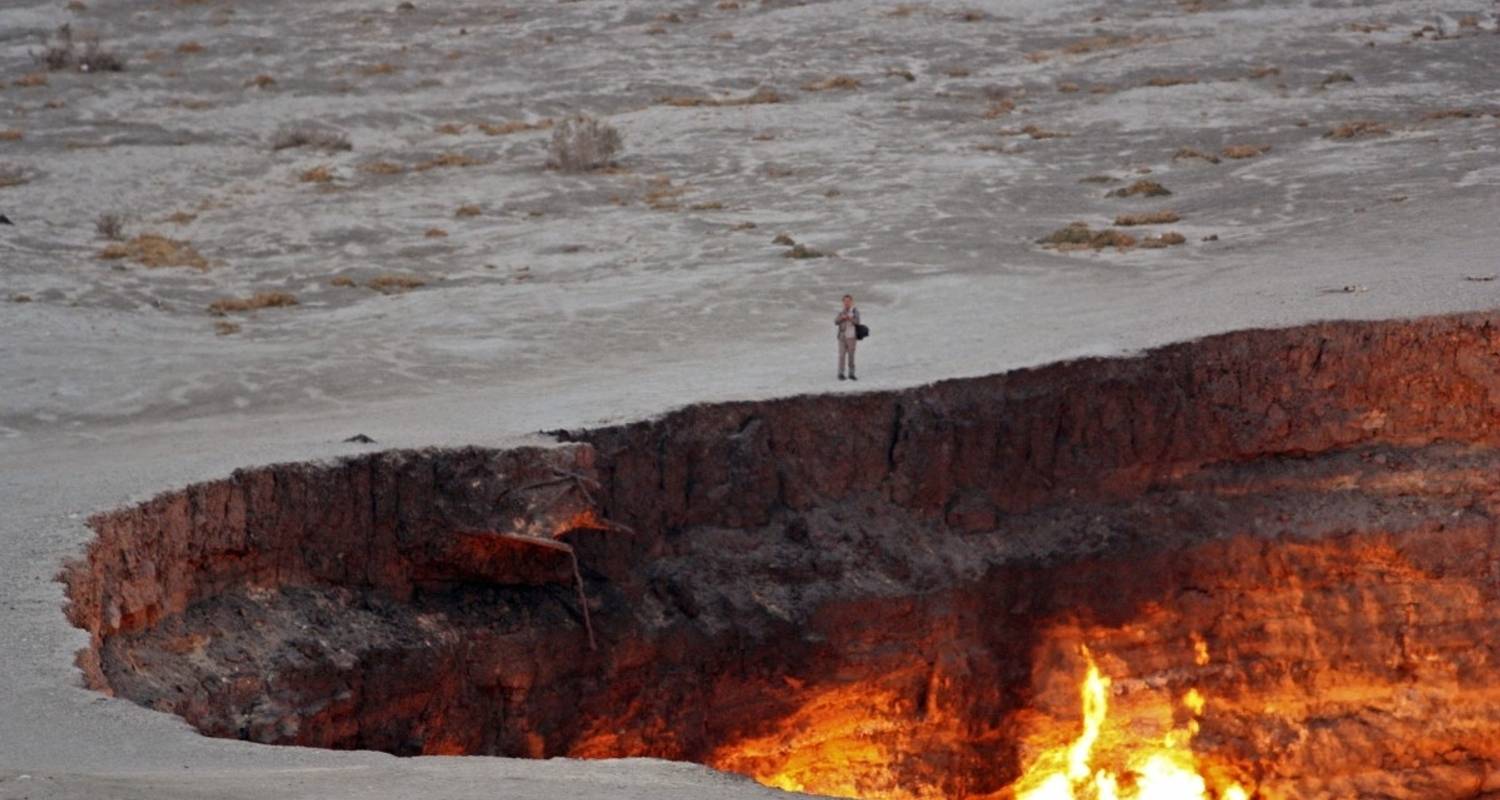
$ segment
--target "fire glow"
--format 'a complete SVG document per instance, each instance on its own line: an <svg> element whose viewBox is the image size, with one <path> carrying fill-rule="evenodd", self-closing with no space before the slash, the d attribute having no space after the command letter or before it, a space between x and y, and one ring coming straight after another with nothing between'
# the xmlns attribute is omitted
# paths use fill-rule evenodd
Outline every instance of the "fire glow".
<svg viewBox="0 0 1500 800"><path fill-rule="evenodd" d="M1107 729L1110 678L1102 673L1086 647L1081 649L1088 668L1080 687L1084 729L1068 746L1047 749L1030 764L1014 787L1016 800L1248 800L1249 794L1238 782L1230 782L1218 789L1211 788L1200 770L1190 743L1199 730L1207 699L1195 688L1182 695L1181 704L1191 717L1185 727L1174 727L1156 742L1126 747L1122 756L1109 760L1120 764L1095 765L1101 738ZM1196 660L1200 666L1207 662L1207 650L1200 640L1195 642Z"/></svg>

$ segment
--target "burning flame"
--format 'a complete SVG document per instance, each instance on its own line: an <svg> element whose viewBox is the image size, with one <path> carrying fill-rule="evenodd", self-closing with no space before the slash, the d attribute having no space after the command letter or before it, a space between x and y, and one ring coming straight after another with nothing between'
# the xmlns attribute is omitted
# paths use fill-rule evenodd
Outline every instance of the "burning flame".
<svg viewBox="0 0 1500 800"><path fill-rule="evenodd" d="M1185 728L1172 728L1159 742L1139 747L1125 756L1124 769L1119 772L1103 766L1093 766L1095 752L1107 721L1109 678L1102 674L1086 646L1082 651L1088 670L1080 687L1083 715L1083 731L1068 747L1046 750L1031 764L1016 785L1015 800L1248 800L1248 792L1237 782L1211 793L1204 777L1197 770L1196 757L1190 746L1207 702L1196 688L1188 690L1181 701L1192 717ZM1195 642L1195 662L1207 663L1207 648L1198 638Z"/></svg>

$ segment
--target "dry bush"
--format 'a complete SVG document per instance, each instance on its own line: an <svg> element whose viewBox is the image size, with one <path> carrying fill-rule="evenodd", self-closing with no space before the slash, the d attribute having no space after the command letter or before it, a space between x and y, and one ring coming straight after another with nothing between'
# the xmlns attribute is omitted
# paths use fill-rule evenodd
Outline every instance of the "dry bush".
<svg viewBox="0 0 1500 800"><path fill-rule="evenodd" d="M1077 93L1081 91L1081 87L1077 83L1071 82L1060 82L1056 88L1059 93Z"/></svg>
<svg viewBox="0 0 1500 800"><path fill-rule="evenodd" d="M823 80L806 83L801 87L804 91L815 92L834 90L846 91L860 88L860 81L848 75L836 75Z"/></svg>
<svg viewBox="0 0 1500 800"><path fill-rule="evenodd" d="M1040 244L1063 251L1086 249L1101 250L1107 247L1114 247L1121 250L1133 247L1137 240L1129 234L1112 229L1091 230L1085 222L1074 222L1038 240Z"/></svg>
<svg viewBox="0 0 1500 800"><path fill-rule="evenodd" d="M299 181L307 183L328 184L334 180L334 175L330 167L326 165L319 165L300 172L298 176Z"/></svg>
<svg viewBox="0 0 1500 800"><path fill-rule="evenodd" d="M1271 150L1271 145L1229 145L1220 150L1223 157L1231 159L1246 159L1256 157Z"/></svg>
<svg viewBox="0 0 1500 800"><path fill-rule="evenodd" d="M12 187L23 185L29 182L29 177L21 167L11 164L0 163L0 188Z"/></svg>
<svg viewBox="0 0 1500 800"><path fill-rule="evenodd" d="M216 335L223 336L231 335L241 331L241 326L226 320L219 320L214 323L214 328Z"/></svg>
<svg viewBox="0 0 1500 800"><path fill-rule="evenodd" d="M555 127L549 147L548 167L562 172L577 173L600 169L610 165L623 145L623 137L615 127L607 123L586 115L579 115L562 121Z"/></svg>
<svg viewBox="0 0 1500 800"><path fill-rule="evenodd" d="M780 103L786 99L775 90L767 87L761 87L751 94L741 98L714 98L690 96L665 96L657 99L658 104L680 107L730 107Z"/></svg>
<svg viewBox="0 0 1500 800"><path fill-rule="evenodd" d="M271 145L273 150L278 151L288 149L308 147L333 152L352 150L352 144L347 136L339 132L321 129L303 124L280 127L272 137Z"/></svg>
<svg viewBox="0 0 1500 800"><path fill-rule="evenodd" d="M1162 210L1153 212L1120 214L1115 219L1113 224L1121 226L1133 226L1171 223L1180 221L1180 215L1174 211L1168 210Z"/></svg>
<svg viewBox="0 0 1500 800"><path fill-rule="evenodd" d="M796 243L790 235L782 232L772 239L772 244L790 247L794 246Z"/></svg>
<svg viewBox="0 0 1500 800"><path fill-rule="evenodd" d="M209 312L218 315L223 315L233 312L247 312L266 308L295 306L299 303L293 294L278 291L258 292L248 298L222 298L211 303L208 308Z"/></svg>
<svg viewBox="0 0 1500 800"><path fill-rule="evenodd" d="M33 302L33 298L29 295L22 293L18 293L10 296L9 298L10 302L17 303L28 303Z"/></svg>
<svg viewBox="0 0 1500 800"><path fill-rule="evenodd" d="M716 211L725 209L725 204L719 201L708 201L690 205L688 209L692 211Z"/></svg>
<svg viewBox="0 0 1500 800"><path fill-rule="evenodd" d="M960 78L969 77L972 73L970 69L960 66L956 66L945 69L944 73L947 77L956 78Z"/></svg>
<svg viewBox="0 0 1500 800"><path fill-rule="evenodd" d="M1157 249L1184 244L1186 240L1185 236L1177 232L1165 232L1158 236L1152 236L1142 239L1139 243L1139 247L1150 249Z"/></svg>
<svg viewBox="0 0 1500 800"><path fill-rule="evenodd" d="M1453 108L1429 112L1423 115L1422 121L1433 121L1451 119L1463 119L1479 117L1480 113L1469 109L1459 108Z"/></svg>
<svg viewBox="0 0 1500 800"><path fill-rule="evenodd" d="M1157 76L1148 80L1147 85L1154 87L1169 87L1183 85L1197 84L1200 79L1190 76Z"/></svg>
<svg viewBox="0 0 1500 800"><path fill-rule="evenodd" d="M368 174L381 175L393 175L405 173L406 168L402 165L387 161L381 160L366 162L359 166L359 170Z"/></svg>
<svg viewBox="0 0 1500 800"><path fill-rule="evenodd" d="M1351 74L1342 71L1338 71L1328 75L1320 82L1320 86L1325 87L1335 84L1341 83L1354 82L1355 80Z"/></svg>
<svg viewBox="0 0 1500 800"><path fill-rule="evenodd" d="M1211 164L1218 164L1221 160L1219 156L1209 153L1203 152L1191 147L1181 147L1173 156L1173 160L1195 159L1200 159L1206 161Z"/></svg>
<svg viewBox="0 0 1500 800"><path fill-rule="evenodd" d="M1348 29L1354 32L1366 33L1383 32L1389 29L1388 23L1360 23L1354 22L1347 25Z"/></svg>
<svg viewBox="0 0 1500 800"><path fill-rule="evenodd" d="M356 286L356 282L351 277L344 275L333 277L328 284L335 287L352 287Z"/></svg>
<svg viewBox="0 0 1500 800"><path fill-rule="evenodd" d="M716 41L730 41L734 39L734 34L730 31L719 31L711 34L710 39Z"/></svg>
<svg viewBox="0 0 1500 800"><path fill-rule="evenodd" d="M470 218L480 216L483 210L477 205L471 204L466 204L456 208L455 215L456 218Z"/></svg>
<svg viewBox="0 0 1500 800"><path fill-rule="evenodd" d="M124 237L125 225L123 216L116 213L102 213L95 219L95 230L97 235L110 241L122 241Z"/></svg>
<svg viewBox="0 0 1500 800"><path fill-rule="evenodd" d="M182 211L178 211L166 217L163 221L179 225L183 225L188 224L196 220L197 215Z"/></svg>
<svg viewBox="0 0 1500 800"><path fill-rule="evenodd" d="M534 122L528 122L514 121L496 124L486 123L479 123L475 126L488 136L506 135L519 132L549 129L553 127L555 123L551 118L545 118Z"/></svg>
<svg viewBox="0 0 1500 800"><path fill-rule="evenodd" d="M916 78L915 74L908 69L896 67L891 67L887 69L886 75L889 77L894 77L903 79L908 82L915 82Z"/></svg>
<svg viewBox="0 0 1500 800"><path fill-rule="evenodd" d="M435 132L441 135L460 135L464 133L466 125L459 123L450 122L438 125L435 129Z"/></svg>
<svg viewBox="0 0 1500 800"><path fill-rule="evenodd" d="M360 75L368 77L388 75L393 74L400 68L393 64L385 62L374 64L361 67L357 70Z"/></svg>
<svg viewBox="0 0 1500 800"><path fill-rule="evenodd" d="M460 153L448 152L439 155L427 161L417 164L413 169L417 171L425 171L440 168L466 167L484 165L486 161Z"/></svg>
<svg viewBox="0 0 1500 800"><path fill-rule="evenodd" d="M681 206L677 199L688 192L687 187L674 186L668 177L662 176L653 179L651 185L643 197L643 201L653 210L664 211L680 210Z"/></svg>
<svg viewBox="0 0 1500 800"><path fill-rule="evenodd" d="M1269 66L1252 69L1250 76L1253 79L1261 79L1280 75L1281 71L1279 67Z"/></svg>
<svg viewBox="0 0 1500 800"><path fill-rule="evenodd" d="M199 54L205 51L206 48L201 44L195 41L187 41L177 46L176 51L178 54L189 55Z"/></svg>
<svg viewBox="0 0 1500 800"><path fill-rule="evenodd" d="M1120 179L1107 175L1092 175L1079 179L1079 183L1090 184L1104 184L1117 183Z"/></svg>
<svg viewBox="0 0 1500 800"><path fill-rule="evenodd" d="M19 141L23 139L24 135L22 131L18 129L6 129L0 131L0 141Z"/></svg>
<svg viewBox="0 0 1500 800"><path fill-rule="evenodd" d="M717 10L728 11L736 11L740 9L740 4L735 0L721 0L716 6Z"/></svg>
<svg viewBox="0 0 1500 800"><path fill-rule="evenodd" d="M23 75L12 82L13 86L21 88L46 86L48 83L48 79L45 73L38 72Z"/></svg>
<svg viewBox="0 0 1500 800"><path fill-rule="evenodd" d="M1071 134L1055 131L1044 130L1035 125L1028 125L1022 128L1022 133L1024 133L1034 140L1040 140L1056 138L1068 138Z"/></svg>
<svg viewBox="0 0 1500 800"><path fill-rule="evenodd" d="M272 76L265 74L259 74L248 80L245 84L246 87L251 87L263 90L268 90L276 85L276 81Z"/></svg>
<svg viewBox="0 0 1500 800"><path fill-rule="evenodd" d="M370 288L385 294L393 294L406 292L426 285L426 280L412 276L398 275L383 275L370 280L366 285Z"/></svg>
<svg viewBox="0 0 1500 800"><path fill-rule="evenodd" d="M1008 114L1016 108L1016 104L1013 100L1006 98L993 103L983 114L984 119L994 119Z"/></svg>
<svg viewBox="0 0 1500 800"><path fill-rule="evenodd" d="M919 6L910 4L900 4L887 10L884 16L895 18L908 18L915 12L921 8Z"/></svg>
<svg viewBox="0 0 1500 800"><path fill-rule="evenodd" d="M1173 193L1154 180L1142 179L1136 181L1128 186L1113 190L1107 193L1106 197L1130 197L1141 196L1148 197L1167 196Z"/></svg>
<svg viewBox="0 0 1500 800"><path fill-rule="evenodd" d="M443 238L449 235L445 229L434 227L426 230L424 234L425 238Z"/></svg>
<svg viewBox="0 0 1500 800"><path fill-rule="evenodd" d="M831 254L813 248L801 243L795 243L783 256L792 259L809 259L824 258Z"/></svg>
<svg viewBox="0 0 1500 800"><path fill-rule="evenodd" d="M153 233L143 233L126 242L110 244L98 253L97 258L108 260L129 259L149 268L172 267L184 267L202 270L209 269L209 263L190 243L172 239Z"/></svg>
<svg viewBox="0 0 1500 800"><path fill-rule="evenodd" d="M1391 133L1385 124L1369 120L1359 120L1344 123L1324 133L1325 138L1344 140L1367 136L1381 136Z"/></svg>
<svg viewBox="0 0 1500 800"><path fill-rule="evenodd" d="M1148 37L1136 35L1101 35L1087 38L1073 42L1061 48L1060 52L1069 55L1080 55L1108 49L1135 46L1148 41Z"/></svg>
<svg viewBox="0 0 1500 800"><path fill-rule="evenodd" d="M114 52L104 48L97 38L92 38L87 41L83 52L78 58L78 69L83 72L120 72L124 70L125 64L124 60Z"/></svg>

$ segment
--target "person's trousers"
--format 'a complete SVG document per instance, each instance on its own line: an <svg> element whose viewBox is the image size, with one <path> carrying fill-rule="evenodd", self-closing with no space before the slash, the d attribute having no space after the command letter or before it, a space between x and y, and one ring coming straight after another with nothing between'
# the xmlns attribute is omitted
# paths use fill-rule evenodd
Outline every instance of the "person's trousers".
<svg viewBox="0 0 1500 800"><path fill-rule="evenodd" d="M857 340L853 338L846 338L842 336L838 337L839 352L839 375L845 374L847 361L847 374L851 376L855 375L855 353Z"/></svg>

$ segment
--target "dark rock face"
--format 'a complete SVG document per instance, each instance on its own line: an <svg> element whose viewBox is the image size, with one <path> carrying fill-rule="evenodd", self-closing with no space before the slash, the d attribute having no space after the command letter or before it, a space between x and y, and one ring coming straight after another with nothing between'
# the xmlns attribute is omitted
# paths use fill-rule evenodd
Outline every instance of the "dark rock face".
<svg viewBox="0 0 1500 800"><path fill-rule="evenodd" d="M971 797L1002 793L1036 755L1077 733L1081 644L1114 681L1100 759L1118 759L1137 742L1184 723L1179 701L1190 689L1207 698L1192 747L1212 791L1236 779L1263 797L1469 797L1500 789L1499 643L1500 514L1500 316L1473 316L1231 333L1123 359L1082 361L895 392L689 407L656 420L564 435L557 449L389 452L323 465L272 465L192 487L93 520L100 537L66 573L72 621L92 634L80 663L91 685L182 716L205 733L265 742L417 753L663 757L699 761L789 788L870 797ZM599 643L591 648L574 579L574 552Z"/></svg>

